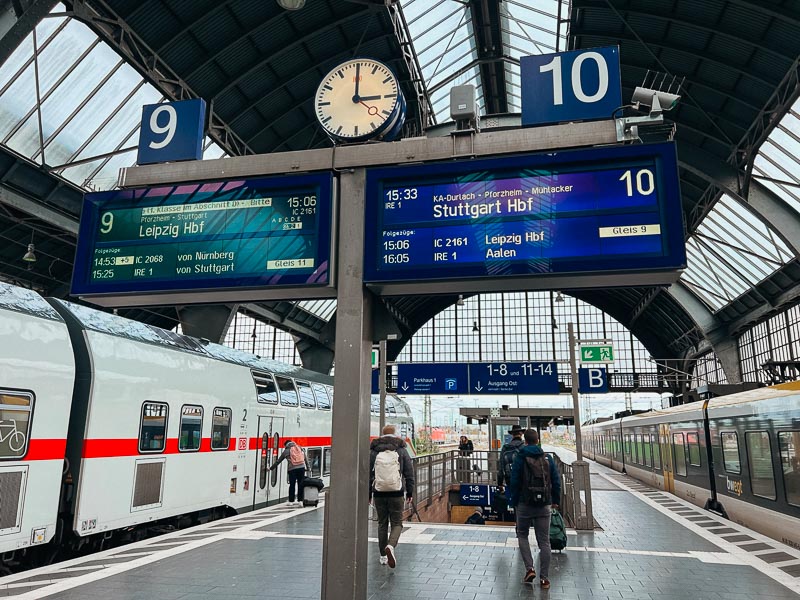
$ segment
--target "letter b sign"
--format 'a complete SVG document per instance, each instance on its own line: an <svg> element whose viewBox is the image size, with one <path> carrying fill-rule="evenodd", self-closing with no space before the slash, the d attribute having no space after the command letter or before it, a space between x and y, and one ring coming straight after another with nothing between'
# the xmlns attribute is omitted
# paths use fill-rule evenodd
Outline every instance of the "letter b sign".
<svg viewBox="0 0 800 600"><path fill-rule="evenodd" d="M593 367L591 368L581 368L579 371L579 391L582 393L608 393L608 387L607 371L601 368Z"/></svg>

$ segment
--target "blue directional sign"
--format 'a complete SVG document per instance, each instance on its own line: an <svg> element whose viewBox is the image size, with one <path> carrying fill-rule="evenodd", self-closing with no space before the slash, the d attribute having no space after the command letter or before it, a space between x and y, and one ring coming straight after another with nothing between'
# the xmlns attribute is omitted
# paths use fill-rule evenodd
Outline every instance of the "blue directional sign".
<svg viewBox="0 0 800 600"><path fill-rule="evenodd" d="M524 155L494 159L372 169L367 172L367 223L376 224L365 231L365 281L374 284L387 283L544 276L559 274L673 271L685 267L686 259L676 152L672 142Z"/></svg>
<svg viewBox="0 0 800 600"><path fill-rule="evenodd" d="M376 394L380 393L379 386L379 381L380 369L372 369L371 378L371 393Z"/></svg>
<svg viewBox="0 0 800 600"><path fill-rule="evenodd" d="M403 394L466 394L469 388L468 363L424 363L422 364L403 364L397 365L397 392Z"/></svg>
<svg viewBox="0 0 800 600"><path fill-rule="evenodd" d="M401 394L487 394L491 395L544 394L559 394L559 388L557 364L553 362L481 362L479 363L414 363L397 365L398 380L397 392ZM373 374L373 391L377 384Z"/></svg>
<svg viewBox="0 0 800 600"><path fill-rule="evenodd" d="M594 367L588 368L579 368L579 391L582 393L608 393L608 381L607 372L604 368Z"/></svg>
<svg viewBox="0 0 800 600"><path fill-rule="evenodd" d="M470 394L506 394L510 395L527 394L559 394L557 364L553 362L505 362L501 363L470 363Z"/></svg>
<svg viewBox="0 0 800 600"><path fill-rule="evenodd" d="M459 493L461 505L486 507L484 506L491 506L491 499L490 486L486 485L479 485L461 484L460 487Z"/></svg>
<svg viewBox="0 0 800 600"><path fill-rule="evenodd" d="M206 111L206 103L202 98L176 102L147 105L143 106L137 161L138 165L166 162L201 159Z"/></svg>
<svg viewBox="0 0 800 600"><path fill-rule="evenodd" d="M581 120L610 119L614 111L622 106L619 52L618 46L612 46L525 57L520 59L521 81L522 125L536 125Z"/></svg>

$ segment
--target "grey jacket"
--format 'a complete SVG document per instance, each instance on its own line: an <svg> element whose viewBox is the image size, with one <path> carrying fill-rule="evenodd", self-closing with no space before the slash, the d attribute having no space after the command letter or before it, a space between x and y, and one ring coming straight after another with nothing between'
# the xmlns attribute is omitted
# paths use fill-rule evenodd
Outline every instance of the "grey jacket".
<svg viewBox="0 0 800 600"><path fill-rule="evenodd" d="M310 470L307 457L304 450L304 464L300 465L292 465L289 460L291 447L298 445L294 442L290 440L277 460L270 469L276 469L280 463L285 460L287 461L287 470L289 471L299 469Z"/></svg>
<svg viewBox="0 0 800 600"><path fill-rule="evenodd" d="M380 497L403 496L407 498L412 498L414 494L415 478L412 460L407 450L405 441L393 435L385 435L372 441L370 447L370 499L373 495ZM401 478L403 482L403 487L400 491L394 492L377 492L373 491L375 475L374 471L376 458L379 453L386 450L393 450L397 451L400 462Z"/></svg>

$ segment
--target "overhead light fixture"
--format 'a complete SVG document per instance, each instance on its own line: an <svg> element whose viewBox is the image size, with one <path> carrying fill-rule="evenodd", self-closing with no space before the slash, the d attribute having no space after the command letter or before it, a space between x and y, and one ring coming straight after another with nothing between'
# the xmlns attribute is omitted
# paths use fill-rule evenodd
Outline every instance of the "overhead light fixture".
<svg viewBox="0 0 800 600"><path fill-rule="evenodd" d="M558 291L555 300L556 303L564 303L565 300L560 291Z"/></svg>
<svg viewBox="0 0 800 600"><path fill-rule="evenodd" d="M464 306L464 302L463 295L459 295L456 304L458 306Z"/></svg>
<svg viewBox="0 0 800 600"><path fill-rule="evenodd" d="M277 0L279 6L287 10L291 10L292 11L301 9L306 5L306 0Z"/></svg>
<svg viewBox="0 0 800 600"><path fill-rule="evenodd" d="M474 332L479 332L480 330L477 321L473 321L473 325L472 330Z"/></svg>
<svg viewBox="0 0 800 600"><path fill-rule="evenodd" d="M35 254L35 247L33 243L29 243L27 247L27 252L23 255L22 260L28 263L34 263L38 260ZM29 269L31 266L29 264Z"/></svg>

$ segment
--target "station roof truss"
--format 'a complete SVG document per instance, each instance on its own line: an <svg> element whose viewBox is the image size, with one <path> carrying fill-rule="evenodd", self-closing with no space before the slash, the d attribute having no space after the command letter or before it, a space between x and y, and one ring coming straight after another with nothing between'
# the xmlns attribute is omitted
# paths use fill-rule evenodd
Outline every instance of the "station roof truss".
<svg viewBox="0 0 800 600"><path fill-rule="evenodd" d="M520 56L616 44L621 50L623 100L653 71L684 81L681 104L666 116L676 123L689 267L672 289L570 290L571 294L599 307L633 330L655 356L679 356L701 350L709 340L732 335L800 297L800 109L795 108L799 98L800 14L790 0L570 0L531 3L520 0L399 0L314 0L298 11L285 11L273 0L198 0L183 3L161 0L19 0L0 31L0 221L0 276L54 295L67 296L82 191L114 187L117 168L133 164L141 104L197 97L206 98L211 111L205 157L315 148L331 144L314 120L312 97L322 76L337 63L361 55L384 60L397 72L410 108L406 135L418 135L426 126L449 120L449 88L462 84L474 84L481 111L489 126L492 116L521 110ZM334 301L257 303L247 310L311 343L332 348ZM381 301L406 339L435 314L459 299L454 295L423 298L388 298ZM178 315L172 307L128 314L170 328ZM32 237L39 260L33 265L20 262Z"/></svg>

